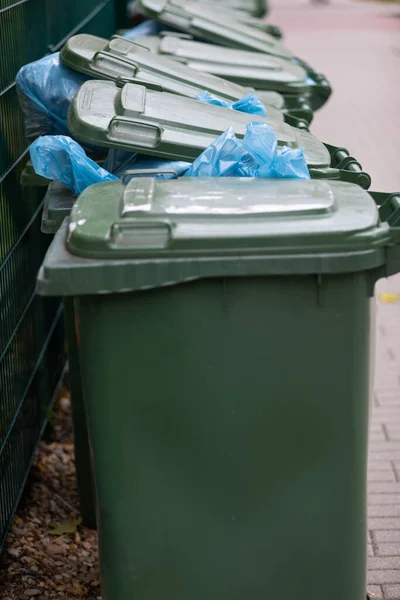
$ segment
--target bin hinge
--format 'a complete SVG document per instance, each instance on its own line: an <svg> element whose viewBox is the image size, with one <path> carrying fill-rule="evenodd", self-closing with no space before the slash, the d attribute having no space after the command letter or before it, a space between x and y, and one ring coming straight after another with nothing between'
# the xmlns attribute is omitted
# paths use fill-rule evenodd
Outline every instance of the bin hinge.
<svg viewBox="0 0 400 600"><path fill-rule="evenodd" d="M301 66L306 70L308 77L312 80L312 84L310 88L310 93L312 98L317 101L316 107L320 107L322 104L318 97L319 97L326 101L330 96L332 92L332 88L329 82L324 75L315 71L309 64L304 61L297 58L292 61Z"/></svg>
<svg viewBox="0 0 400 600"><path fill-rule="evenodd" d="M310 132L309 131L309 125L308 121L307 121L296 114L292 113L290 110L287 112L285 112L285 122L294 127L301 130Z"/></svg>
<svg viewBox="0 0 400 600"><path fill-rule="evenodd" d="M343 169L338 169L339 173L339 179L346 182L353 183L366 190L370 187L371 183L371 178L369 174L361 170L357 172L348 171Z"/></svg>
<svg viewBox="0 0 400 600"><path fill-rule="evenodd" d="M370 176L366 173L362 171L354 172L342 170L336 168L328 167L330 168L318 169L310 168L309 172L312 179L321 179L338 180L356 184L364 189L368 189L371 182Z"/></svg>
<svg viewBox="0 0 400 600"><path fill-rule="evenodd" d="M337 169L329 168L318 169L310 168L309 171L310 175L312 179L320 179L339 180L340 178L340 173Z"/></svg>
<svg viewBox="0 0 400 600"><path fill-rule="evenodd" d="M292 118L296 118L301 120L306 123L308 128L312 120L312 114L311 110L307 107L295 107L295 105L290 105L285 97L286 108L284 108L284 114L288 115Z"/></svg>
<svg viewBox="0 0 400 600"><path fill-rule="evenodd" d="M346 148L333 146L329 144L323 143L330 153L331 159L331 168L338 169L340 173L339 180L357 184L364 189L368 189L371 184L371 179L369 175L362 170L362 166L354 157L350 156L349 152Z"/></svg>

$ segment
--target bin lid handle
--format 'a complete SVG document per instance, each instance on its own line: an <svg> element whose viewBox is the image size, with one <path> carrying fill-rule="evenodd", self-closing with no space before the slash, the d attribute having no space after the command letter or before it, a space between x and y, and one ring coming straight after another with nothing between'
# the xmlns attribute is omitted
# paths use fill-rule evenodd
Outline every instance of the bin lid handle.
<svg viewBox="0 0 400 600"><path fill-rule="evenodd" d="M161 85L139 79L120 76L115 80L117 87L122 87L126 84L130 84L141 85L145 87L149 90L160 92L164 92L164 88Z"/></svg>
<svg viewBox="0 0 400 600"><path fill-rule="evenodd" d="M133 169L126 171L123 175L121 179L123 185L127 185L132 177L145 177L150 175L159 174L171 174L178 178L178 174L175 170L166 168L164 169Z"/></svg>
<svg viewBox="0 0 400 600"><path fill-rule="evenodd" d="M389 226L390 240L387 247L386 264L385 270L383 276L388 277L396 274L400 272L400 192L393 193L369 192L372 197L377 204L380 218L382 222L386 222Z"/></svg>
<svg viewBox="0 0 400 600"><path fill-rule="evenodd" d="M165 30L164 30L159 33L159 37L163 38L164 37L174 37L180 39L188 40L192 40L194 39L192 35L184 33L177 32Z"/></svg>

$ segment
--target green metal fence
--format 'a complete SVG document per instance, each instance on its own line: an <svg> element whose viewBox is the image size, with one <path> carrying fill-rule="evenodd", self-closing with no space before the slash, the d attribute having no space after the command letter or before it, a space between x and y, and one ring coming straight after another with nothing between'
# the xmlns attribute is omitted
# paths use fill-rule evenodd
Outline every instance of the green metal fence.
<svg viewBox="0 0 400 600"><path fill-rule="evenodd" d="M15 84L15 76L20 67L62 47L67 38L79 32L85 32L107 37L117 28L116 17L123 19L125 0L0 0L0 552L23 489L36 446L46 422L46 412L52 401L65 363L62 309L59 299L43 299L35 295L35 278L50 239L39 232L45 187L32 188L20 185L21 174L28 157L27 145L24 136L22 115L19 110Z"/></svg>

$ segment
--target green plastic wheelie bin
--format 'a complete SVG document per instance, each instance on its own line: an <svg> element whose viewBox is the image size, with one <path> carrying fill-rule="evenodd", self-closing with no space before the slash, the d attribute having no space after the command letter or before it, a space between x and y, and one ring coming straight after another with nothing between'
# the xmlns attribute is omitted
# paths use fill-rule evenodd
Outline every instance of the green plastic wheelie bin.
<svg viewBox="0 0 400 600"><path fill-rule="evenodd" d="M314 69L304 61L294 56L293 52L272 36L266 32L229 17L225 16L221 19L216 19L210 10L205 8L203 3L176 3L165 0L139 0L140 10L148 17L168 27L194 37L200 41L204 41L219 45L221 56L225 47L263 53L287 60L304 67L310 80L314 87L314 92L312 96L312 108L316 110L325 104L332 92L332 88L326 78L321 73L316 73Z"/></svg>
<svg viewBox="0 0 400 600"><path fill-rule="evenodd" d="M238 18L238 11L230 12L223 8L218 9L217 5L211 9L209 2L201 2L170 0L139 0L138 5L145 16L176 30L191 34L202 39L230 47L239 47L253 42L248 41L253 39L255 44L260 43L263 47L261 51L265 51L264 47L273 54L291 59L293 55L291 51L282 44L277 38L258 26L254 27L254 22L249 24L245 20Z"/></svg>
<svg viewBox="0 0 400 600"><path fill-rule="evenodd" d="M247 13L255 17L259 18L263 18L268 14L269 10L269 3L265 0L215 0L215 4L220 4L228 7L235 10Z"/></svg>
<svg viewBox="0 0 400 600"><path fill-rule="evenodd" d="M128 83L121 88L114 82L108 81L89 80L82 85L71 103L68 116L68 126L73 136L85 143L177 160L192 161L220 135L231 126L238 138L243 138L248 124L252 121L266 122L276 132L279 147L303 148L306 162L313 178L341 179L355 183L367 189L371 182L370 176L362 170L361 165L343 148L337 148L321 142L308 131L292 127L287 123L200 102L194 99L149 89L140 85Z"/></svg>
<svg viewBox="0 0 400 600"><path fill-rule="evenodd" d="M257 19L262 19L269 13L269 6L267 0L207 0L213 7L221 8L225 8L238 13L237 17L253 17ZM128 2L128 9L131 26L135 26L143 22L145 18L136 0L132 0L131 2ZM126 19L119 19L119 28L127 26ZM205 0L199 0L199 2L203 2ZM280 31L278 27L276 31Z"/></svg>
<svg viewBox="0 0 400 600"><path fill-rule="evenodd" d="M308 76L305 68L300 65L281 58L263 53L229 48L222 49L215 45L196 41L190 35L168 32L164 32L157 36L146 36L137 38L136 43L145 46L153 52L177 61L201 72L207 72L245 87L255 88L258 92L263 90L276 91L283 95L286 107L292 115L297 115L311 122L313 112L310 106L314 104L313 95L319 95L319 89Z"/></svg>
<svg viewBox="0 0 400 600"><path fill-rule="evenodd" d="M220 22L227 18L230 20L234 20L265 32L278 39L282 39L282 32L279 27L272 25L263 18L251 14L249 11L241 10L221 0L190 0L167 0L175 11L182 10L189 11L194 8L195 14L205 13Z"/></svg>
<svg viewBox="0 0 400 600"><path fill-rule="evenodd" d="M381 219L373 197L359 187L344 182L234 179L182 179L168 182L142 178L91 186L77 200L68 223L57 233L38 276L38 293L72 297L77 315L84 392L95 472L103 598L117 600L246 600L252 597L300 598L306 600L365 600L366 580L366 490L369 336L369 303L376 279L398 272L400 263L397 198L386 199L388 221Z"/></svg>
<svg viewBox="0 0 400 600"><path fill-rule="evenodd" d="M133 41L115 36L109 40L86 34L81 34L71 38L65 45L60 54L61 61L68 67L97 79L114 80L120 85L127 82L138 83L159 91L164 91L195 99L202 92L207 91L224 100L235 102L250 93L255 94L255 89L244 87L207 73L203 73L165 57L154 54ZM273 90L256 92L265 105L269 118L276 120L286 120L289 124L307 129L309 122L290 113L286 108L283 96Z"/></svg>

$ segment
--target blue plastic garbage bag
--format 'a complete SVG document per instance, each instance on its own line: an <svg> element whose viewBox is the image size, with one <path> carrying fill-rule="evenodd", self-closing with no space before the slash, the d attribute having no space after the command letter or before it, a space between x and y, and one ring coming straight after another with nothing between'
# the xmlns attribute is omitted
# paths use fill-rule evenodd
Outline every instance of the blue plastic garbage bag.
<svg viewBox="0 0 400 600"><path fill-rule="evenodd" d="M246 95L242 98L233 103L231 103L212 94L207 91L204 91L196 96L196 99L202 102L227 108L243 112L257 115L267 117L267 110L257 95L249 94Z"/></svg>
<svg viewBox="0 0 400 600"><path fill-rule="evenodd" d="M198 176L205 177L209 176L218 177L237 176L241 165L244 152L239 141L235 136L233 128L229 128L207 148L203 152L194 162L190 168L186 171L185 176L189 176L193 177Z"/></svg>
<svg viewBox="0 0 400 600"><path fill-rule="evenodd" d="M82 74L76 72L61 64L59 58L59 53L55 53L22 67L17 74L16 81L19 102L25 117L25 133L28 141L32 141L41 135L70 135L67 126L67 114L71 101L81 85L90 78Z"/></svg>
<svg viewBox="0 0 400 600"><path fill-rule="evenodd" d="M89 158L81 146L76 142L70 138L65 136L43 136L36 139L29 148L31 160L36 173L45 177L51 180L55 180L61 183L77 196L89 186L95 183L119 179L113 175Z"/></svg>
<svg viewBox="0 0 400 600"><path fill-rule="evenodd" d="M136 154L120 152L125 160L119 167L113 175L108 169L111 162L108 158L105 164L105 168L101 167L87 156L84 150L77 142L66 136L41 136L30 145L30 156L36 173L51 180L55 180L63 184L76 195L82 193L89 185L106 181L116 180L129 170L152 170L157 171L163 169L171 172L154 174L155 178L170 179L182 176L192 164L182 161L169 161L164 159L152 158Z"/></svg>
<svg viewBox="0 0 400 600"><path fill-rule="evenodd" d="M130 170L168 170L172 173L160 173L154 176L158 179L171 179L175 178L174 172L178 178L181 176L191 167L191 163L183 161L171 160L167 160L159 158L155 158L133 153L116 150L110 150L104 165L104 168L118 177L122 177L124 173Z"/></svg>
<svg viewBox="0 0 400 600"><path fill-rule="evenodd" d="M288 178L309 179L310 177L302 148L293 150L287 147L279 149L276 134L268 124L254 121L249 123L243 141L236 138L233 128L229 128L206 149L194 162L184 175L192 177L201 176L210 176L217 177L232 176L266 178Z"/></svg>

